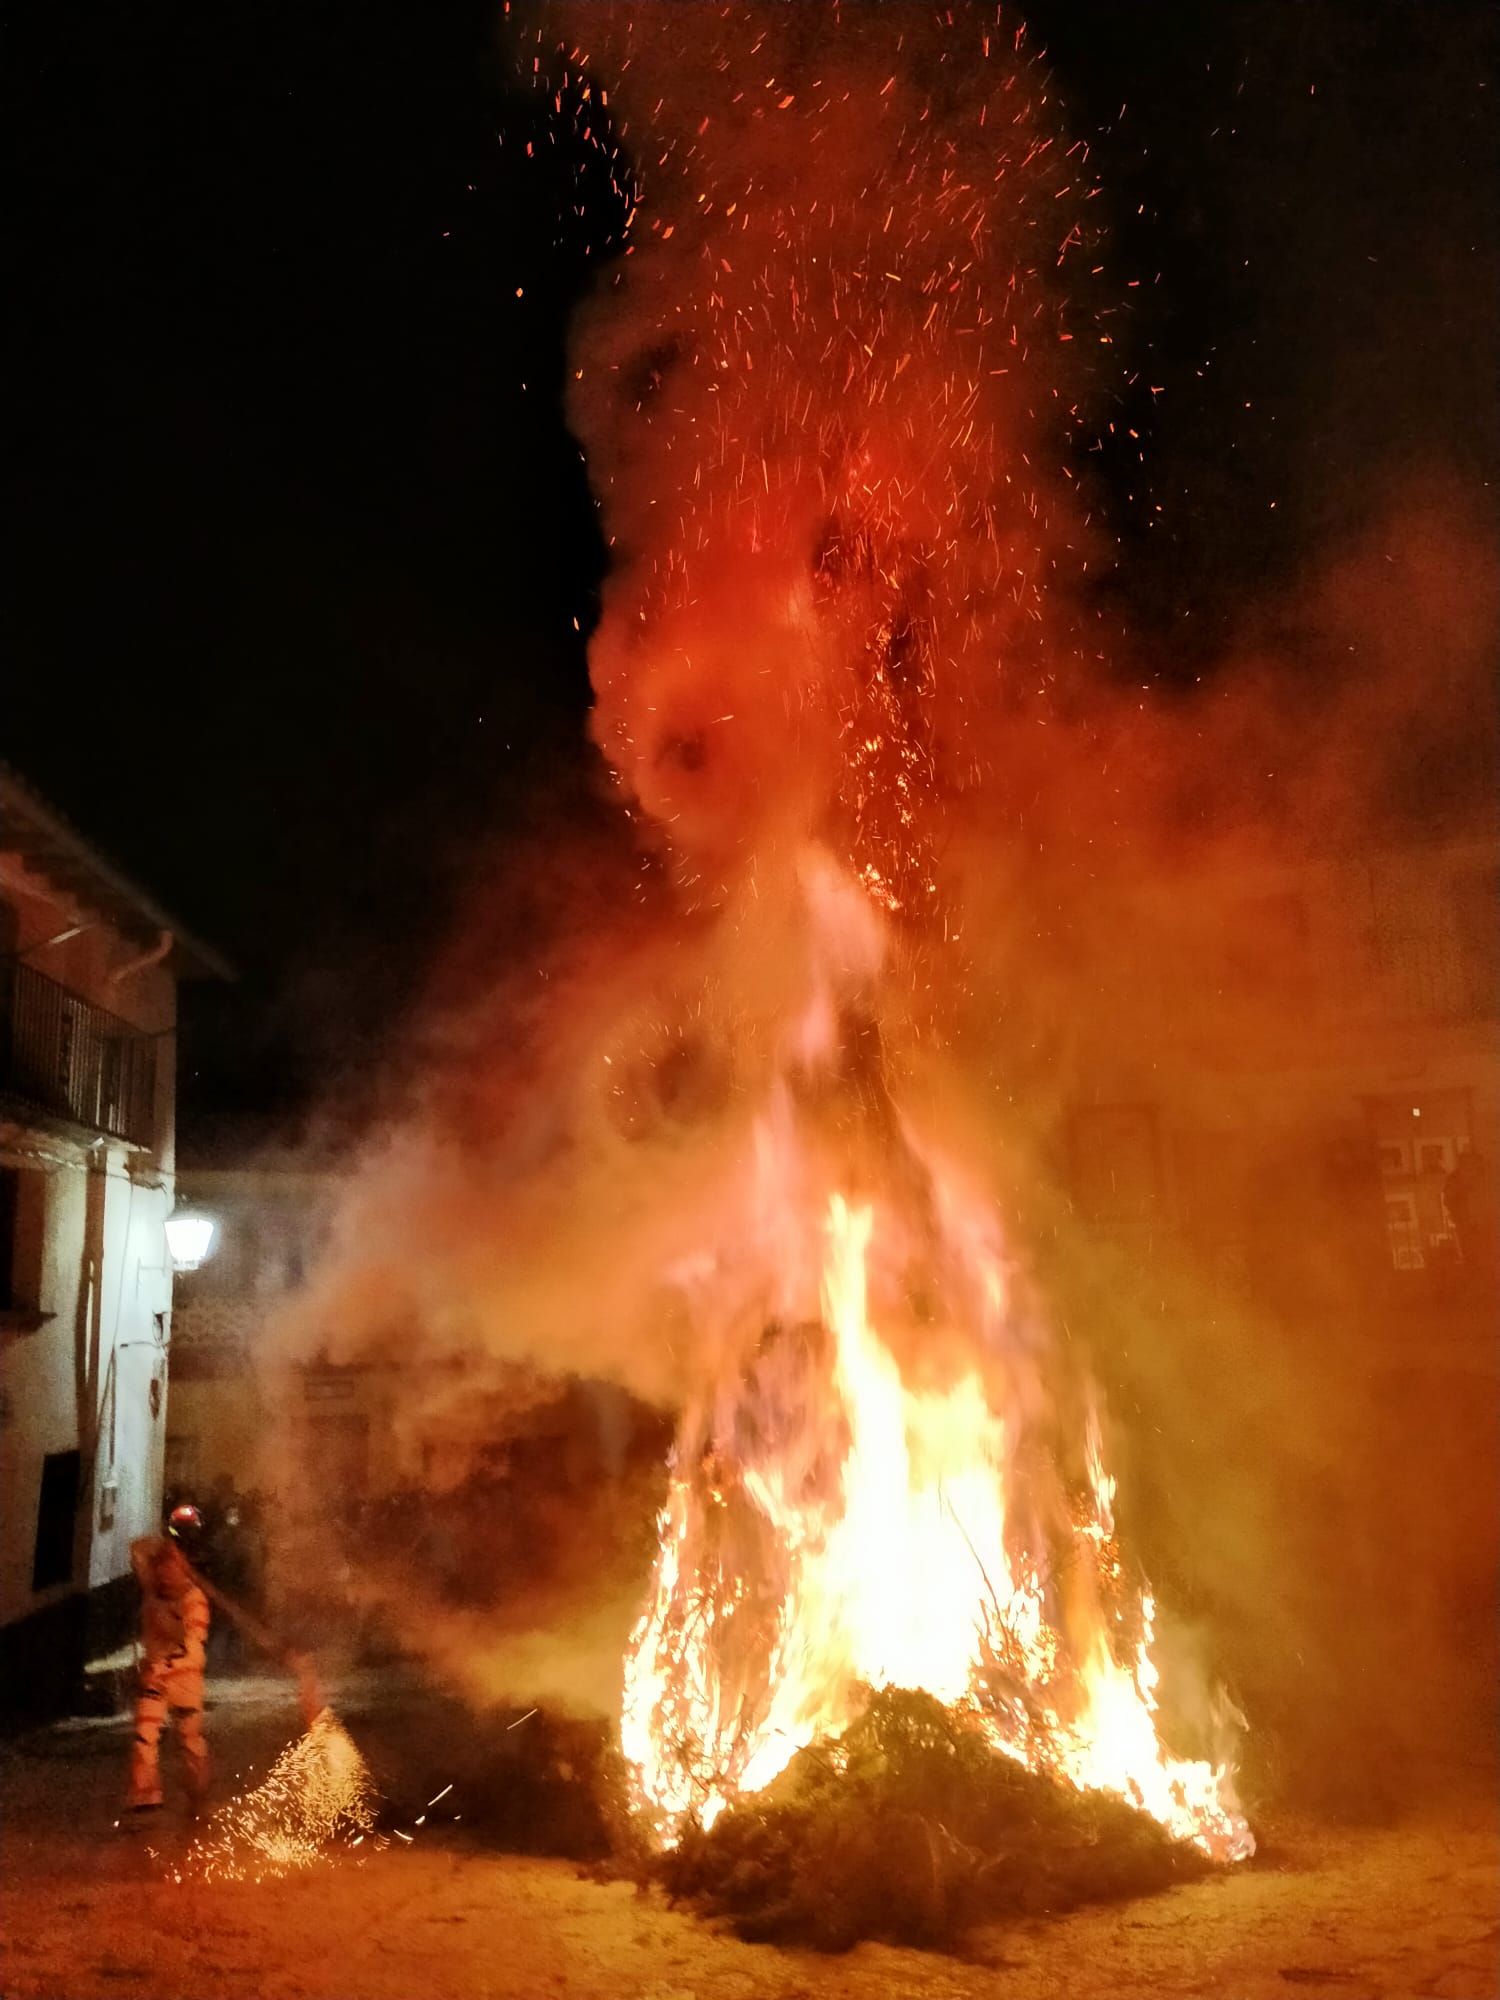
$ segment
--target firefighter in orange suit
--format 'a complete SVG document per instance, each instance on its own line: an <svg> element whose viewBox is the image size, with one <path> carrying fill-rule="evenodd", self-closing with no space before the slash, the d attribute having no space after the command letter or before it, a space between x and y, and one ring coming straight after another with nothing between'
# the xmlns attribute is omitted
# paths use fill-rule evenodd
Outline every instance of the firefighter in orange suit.
<svg viewBox="0 0 1500 2000"><path fill-rule="evenodd" d="M194 1508L175 1509L168 1535L142 1537L131 1546L132 1565L143 1596L141 1634L143 1650L135 1714L130 1779L130 1806L135 1812L161 1807L162 1801L158 1743L169 1712L176 1723L184 1757L190 1800L196 1809L208 1789L209 1759L203 1724L205 1653L210 1621L209 1603L176 1537L195 1524L176 1517L197 1514Z"/></svg>

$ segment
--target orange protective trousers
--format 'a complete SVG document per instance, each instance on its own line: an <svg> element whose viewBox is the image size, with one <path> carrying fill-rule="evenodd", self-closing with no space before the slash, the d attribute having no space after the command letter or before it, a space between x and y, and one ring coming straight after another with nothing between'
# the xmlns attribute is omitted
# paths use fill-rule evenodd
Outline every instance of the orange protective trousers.
<svg viewBox="0 0 1500 2000"><path fill-rule="evenodd" d="M204 1681L203 1668L147 1659L141 1669L141 1682L134 1714L134 1741L131 1760L130 1801L132 1806L153 1806L162 1804L159 1752L160 1737L169 1713L175 1721L185 1760L188 1791L195 1802L205 1795L209 1779L209 1754L203 1726Z"/></svg>

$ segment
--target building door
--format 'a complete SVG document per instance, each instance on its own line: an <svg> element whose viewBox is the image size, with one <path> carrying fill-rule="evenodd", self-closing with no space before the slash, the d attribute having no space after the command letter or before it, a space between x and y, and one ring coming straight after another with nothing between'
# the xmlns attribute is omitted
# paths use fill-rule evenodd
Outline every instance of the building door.
<svg viewBox="0 0 1500 2000"><path fill-rule="evenodd" d="M32 1578L33 1593L73 1581L75 1537L81 1475L81 1453L75 1449L47 1454L43 1459L38 1506Z"/></svg>

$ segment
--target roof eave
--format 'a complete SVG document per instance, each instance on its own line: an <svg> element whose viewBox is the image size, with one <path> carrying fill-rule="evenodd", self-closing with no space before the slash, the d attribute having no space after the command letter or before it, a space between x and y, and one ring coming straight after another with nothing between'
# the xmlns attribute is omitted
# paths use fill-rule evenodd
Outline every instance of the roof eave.
<svg viewBox="0 0 1500 2000"><path fill-rule="evenodd" d="M98 850L77 828L10 767L0 762L0 806L4 812L6 844L13 845L24 861L84 904L118 925L125 934L148 944L165 931L173 939L168 961L178 978L208 978L233 982L237 971L227 959L185 927L151 896Z"/></svg>

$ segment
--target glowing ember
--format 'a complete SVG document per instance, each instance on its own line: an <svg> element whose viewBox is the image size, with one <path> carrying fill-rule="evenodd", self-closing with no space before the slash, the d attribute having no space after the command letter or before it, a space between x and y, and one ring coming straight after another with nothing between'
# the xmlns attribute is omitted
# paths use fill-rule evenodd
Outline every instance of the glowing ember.
<svg viewBox="0 0 1500 2000"><path fill-rule="evenodd" d="M179 1867L172 1871L174 1880L264 1880L306 1867L336 1851L359 1846L374 1825L376 1798L370 1773L357 1747L332 1712L324 1709L304 1735L283 1751L260 1786L215 1811L204 1834L193 1842Z"/></svg>

